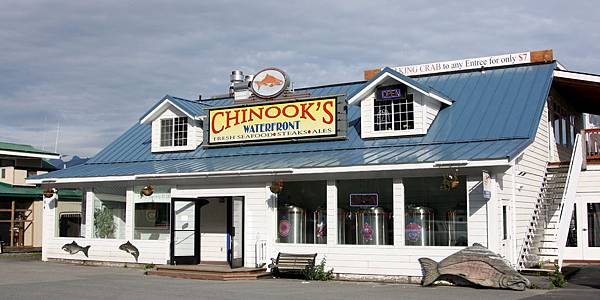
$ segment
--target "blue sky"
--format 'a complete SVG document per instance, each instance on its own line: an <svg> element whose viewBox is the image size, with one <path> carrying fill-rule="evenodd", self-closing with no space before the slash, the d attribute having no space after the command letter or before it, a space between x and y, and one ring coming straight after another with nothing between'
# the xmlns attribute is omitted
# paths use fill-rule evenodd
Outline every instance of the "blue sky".
<svg viewBox="0 0 600 300"><path fill-rule="evenodd" d="M230 70L239 69L251 74L265 67L274 66L284 69L297 87L360 80L364 69L385 66L395 66L552 48L557 58L569 69L600 74L600 31L599 4L592 1L545 1L542 6L536 1L497 1L488 4L480 1L333 1L208 1L22 1L2 0L0 6L0 140L28 144L54 151L57 126L60 122L58 153L90 157L135 123L148 108L166 94L192 99L227 93Z"/></svg>

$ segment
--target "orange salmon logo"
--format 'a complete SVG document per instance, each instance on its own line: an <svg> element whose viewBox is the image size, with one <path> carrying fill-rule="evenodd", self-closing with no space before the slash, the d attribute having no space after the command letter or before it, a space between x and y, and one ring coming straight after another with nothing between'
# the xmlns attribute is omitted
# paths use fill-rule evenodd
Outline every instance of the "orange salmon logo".
<svg viewBox="0 0 600 300"><path fill-rule="evenodd" d="M270 87L282 85L284 82L281 80L269 74L266 74L266 75L262 80L258 81L254 81L254 85L255 83L258 91L262 86L266 86Z"/></svg>

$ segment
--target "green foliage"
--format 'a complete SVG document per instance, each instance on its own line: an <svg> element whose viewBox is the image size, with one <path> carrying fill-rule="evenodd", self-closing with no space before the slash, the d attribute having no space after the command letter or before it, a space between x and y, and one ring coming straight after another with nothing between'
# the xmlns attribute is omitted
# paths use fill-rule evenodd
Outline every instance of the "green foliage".
<svg viewBox="0 0 600 300"><path fill-rule="evenodd" d="M326 262L325 258L323 258L320 263L313 268L311 269L305 270L303 273L304 277L308 280L314 280L323 281L332 280L334 277L333 272L333 268L327 271L325 269Z"/></svg>
<svg viewBox="0 0 600 300"><path fill-rule="evenodd" d="M155 268L155 264L151 263L149 264L145 264L144 267L145 270L153 269Z"/></svg>
<svg viewBox="0 0 600 300"><path fill-rule="evenodd" d="M555 271L554 272L550 277L551 282L550 285L551 288L562 288L566 287L567 283L564 274L561 273L557 264L553 266L555 267Z"/></svg>
<svg viewBox="0 0 600 300"><path fill-rule="evenodd" d="M114 237L114 233L116 229L114 222L114 218L111 210L105 206L100 207L102 208L96 208L94 212L94 221L95 233L96 237L103 238L110 238Z"/></svg>

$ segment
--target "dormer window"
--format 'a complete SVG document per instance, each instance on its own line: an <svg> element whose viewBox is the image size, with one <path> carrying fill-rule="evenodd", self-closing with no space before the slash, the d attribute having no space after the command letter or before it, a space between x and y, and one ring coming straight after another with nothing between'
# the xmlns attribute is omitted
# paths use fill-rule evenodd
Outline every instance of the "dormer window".
<svg viewBox="0 0 600 300"><path fill-rule="evenodd" d="M160 147L169 147L173 146L178 147L183 146L187 146L188 134L188 117L175 117L177 118L161 119L160 122Z"/></svg>
<svg viewBox="0 0 600 300"><path fill-rule="evenodd" d="M415 128L413 94L409 94L404 96L383 98L377 97L374 102L374 131L400 130L411 130Z"/></svg>

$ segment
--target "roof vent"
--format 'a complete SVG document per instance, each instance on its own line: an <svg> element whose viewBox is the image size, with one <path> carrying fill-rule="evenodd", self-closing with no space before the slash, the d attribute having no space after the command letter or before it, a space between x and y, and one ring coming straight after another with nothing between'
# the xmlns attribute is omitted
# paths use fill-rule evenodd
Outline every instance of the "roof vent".
<svg viewBox="0 0 600 300"><path fill-rule="evenodd" d="M244 75L242 71L238 70L233 70L230 76L230 83L229 94L234 97L234 100L247 99L251 96L251 92L249 88L249 85L252 80L254 76L252 75Z"/></svg>

